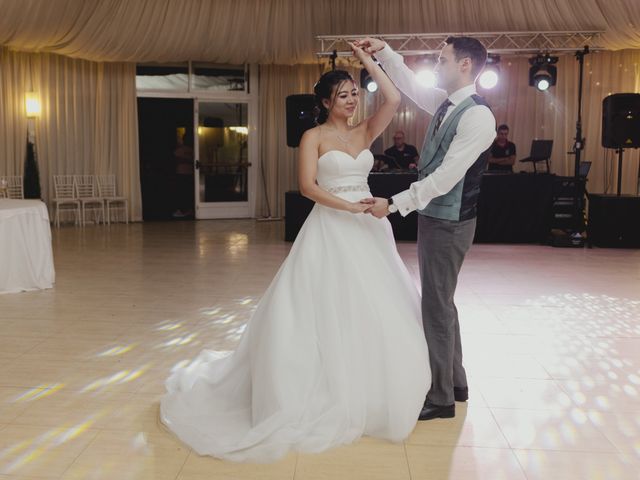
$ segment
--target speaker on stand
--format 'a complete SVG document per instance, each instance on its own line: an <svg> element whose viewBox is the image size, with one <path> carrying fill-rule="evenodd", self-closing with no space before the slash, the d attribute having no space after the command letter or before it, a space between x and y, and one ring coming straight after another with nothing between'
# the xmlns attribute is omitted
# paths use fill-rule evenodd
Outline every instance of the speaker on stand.
<svg viewBox="0 0 640 480"><path fill-rule="evenodd" d="M315 126L316 117L315 112L316 103L314 94L295 94L286 97L286 124L287 146L292 147L298 147L305 131ZM268 216L258 220L280 220L281 218L276 218L271 216L270 204L267 192L266 178L264 172L264 163L261 163L262 168L261 170L266 203L267 205Z"/></svg>
<svg viewBox="0 0 640 480"><path fill-rule="evenodd" d="M588 244L603 247L640 248L640 197L636 195L621 195L622 163L624 150L628 148L640 148L640 94L630 93L608 95L603 101L602 147L616 149L618 157L617 195L595 194L589 194L588 239Z"/></svg>
<svg viewBox="0 0 640 480"><path fill-rule="evenodd" d="M617 196L621 195L622 164L624 149L629 148L636 148L640 147L640 94L632 93L622 93L610 95L603 100L602 147L615 149L618 154L618 171Z"/></svg>
<svg viewBox="0 0 640 480"><path fill-rule="evenodd" d="M304 132L316 126L316 107L315 96L312 94L297 94L286 97L286 116L287 146L292 147L298 147ZM310 210L313 204L311 201L300 196L299 192L287 192L285 195L285 240L292 241L300 227L296 222L302 217L302 223L306 217L306 213L302 216L298 215L296 207L301 204L295 200L299 197L304 207Z"/></svg>
<svg viewBox="0 0 640 480"><path fill-rule="evenodd" d="M299 94L297 95L291 95L286 98L286 115L287 137L287 145L290 147L298 147L302 136L306 130L314 127L316 119L315 114L315 108L316 106L314 94Z"/></svg>

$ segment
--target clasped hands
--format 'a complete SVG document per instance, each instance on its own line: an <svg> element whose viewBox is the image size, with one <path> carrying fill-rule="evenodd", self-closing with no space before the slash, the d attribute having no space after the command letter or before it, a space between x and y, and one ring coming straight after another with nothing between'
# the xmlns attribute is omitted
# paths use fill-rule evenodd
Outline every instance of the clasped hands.
<svg viewBox="0 0 640 480"><path fill-rule="evenodd" d="M372 215L378 218L382 218L386 216L390 213L388 209L388 200L384 198L375 197L371 198L366 198L362 199L358 202L352 203L353 208L352 213L367 213Z"/></svg>
<svg viewBox="0 0 640 480"><path fill-rule="evenodd" d="M351 42L347 42L351 48L354 56L364 64L373 55L378 51L385 47L386 43L380 39L371 37L367 37L362 39L357 39Z"/></svg>

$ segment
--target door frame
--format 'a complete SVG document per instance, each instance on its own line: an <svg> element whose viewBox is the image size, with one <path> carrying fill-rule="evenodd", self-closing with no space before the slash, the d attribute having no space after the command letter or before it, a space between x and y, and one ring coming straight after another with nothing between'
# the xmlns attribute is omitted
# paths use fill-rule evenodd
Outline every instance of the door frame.
<svg viewBox="0 0 640 480"><path fill-rule="evenodd" d="M196 219L251 218L255 217L257 197L257 186L261 157L259 153L258 123L259 119L258 84L259 78L257 65L249 65L248 88L243 92L227 91L220 92L198 91L192 91L184 92L160 90L145 90L137 91L137 97L155 98L193 99L194 122L194 176ZM199 104L203 102L214 103L246 103L248 108L247 125L249 134L247 144L249 165L247 169L248 180L247 185L247 202L199 202L199 174L196 168L196 161L199 161L199 146L197 136Z"/></svg>

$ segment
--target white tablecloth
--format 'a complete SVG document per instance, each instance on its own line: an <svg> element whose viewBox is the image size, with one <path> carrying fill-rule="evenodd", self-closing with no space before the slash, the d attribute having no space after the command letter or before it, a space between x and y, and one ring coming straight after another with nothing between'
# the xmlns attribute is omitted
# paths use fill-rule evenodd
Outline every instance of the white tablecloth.
<svg viewBox="0 0 640 480"><path fill-rule="evenodd" d="M48 212L45 204L39 200L22 200L0 199L0 293L10 293L31 290L51 288L55 280L51 239L51 233Z"/></svg>

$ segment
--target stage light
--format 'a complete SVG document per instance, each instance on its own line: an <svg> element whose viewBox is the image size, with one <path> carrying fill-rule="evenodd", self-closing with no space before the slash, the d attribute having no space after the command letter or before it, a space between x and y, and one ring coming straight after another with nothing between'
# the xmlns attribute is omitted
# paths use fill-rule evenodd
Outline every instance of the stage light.
<svg viewBox="0 0 640 480"><path fill-rule="evenodd" d="M540 91L545 91L556 84L557 76L557 67L553 65L558 62L558 57L540 54L535 57L530 58L529 62L531 65L529 72L529 85L535 87Z"/></svg>
<svg viewBox="0 0 640 480"><path fill-rule="evenodd" d="M361 87L372 93L377 91L378 87L377 83L373 79L369 73L366 69L362 69L360 75L360 81Z"/></svg>
<svg viewBox="0 0 640 480"><path fill-rule="evenodd" d="M500 70L498 65L500 61L500 56L490 54L487 59L486 65L482 73L479 78L479 83L482 88L487 89L491 89L495 87L498 83L499 79L499 72Z"/></svg>
<svg viewBox="0 0 640 480"><path fill-rule="evenodd" d="M481 87L485 89L489 89L493 88L497 85L498 81L498 73L493 70L485 70L481 75L479 79L479 83Z"/></svg>
<svg viewBox="0 0 640 480"><path fill-rule="evenodd" d="M549 75L545 72L538 72L534 77L534 84L536 88L540 91L546 91L551 85L551 80Z"/></svg>
<svg viewBox="0 0 640 480"><path fill-rule="evenodd" d="M426 88L435 88L437 85L437 77L435 74L435 66L437 62L437 58L432 55L423 55L416 58L413 69L416 73L416 81L422 86Z"/></svg>
<svg viewBox="0 0 640 480"><path fill-rule="evenodd" d="M437 83L437 79L435 74L433 70L428 68L424 68L416 73L416 78L420 85L429 88L434 88Z"/></svg>

